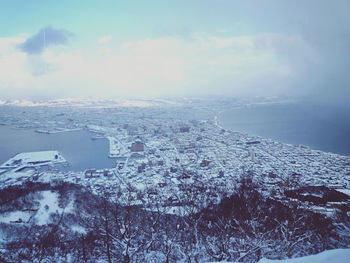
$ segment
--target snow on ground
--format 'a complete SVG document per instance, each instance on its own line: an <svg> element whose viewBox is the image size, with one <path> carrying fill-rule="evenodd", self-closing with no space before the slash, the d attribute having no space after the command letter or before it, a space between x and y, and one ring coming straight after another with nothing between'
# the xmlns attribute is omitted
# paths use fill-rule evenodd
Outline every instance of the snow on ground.
<svg viewBox="0 0 350 263"><path fill-rule="evenodd" d="M50 223L50 215L53 213L58 213L60 214L65 213L65 214L74 212L74 203L75 199L74 198L69 202L65 208L63 208L59 207L58 202L59 204L59 195L58 193L47 190L48 191L43 191L41 192L42 198L40 201L40 206L35 216L37 226L38 225L44 225Z"/></svg>
<svg viewBox="0 0 350 263"><path fill-rule="evenodd" d="M150 101L134 100L126 100L118 104L118 106L125 107L147 107L158 106L158 104L154 102Z"/></svg>
<svg viewBox="0 0 350 263"><path fill-rule="evenodd" d="M33 223L37 225L43 225L47 224L52 223L50 218L52 214L59 213L57 214L68 213L74 213L74 205L75 199L71 198L70 202L63 208L59 207L59 193L48 190L40 192L41 198L37 201L39 202L39 206L37 211L33 210L34 211L18 211L8 212L0 214L0 223L31 223L33 218L34 222Z"/></svg>
<svg viewBox="0 0 350 263"><path fill-rule="evenodd" d="M195 208L188 206L183 205L185 206L169 206L163 207L165 206L160 207L146 208L144 208L144 210L149 211L159 211L159 210L165 213L165 214L174 215L184 216L190 214L190 212L194 211L193 209ZM197 211L196 209L195 211Z"/></svg>
<svg viewBox="0 0 350 263"><path fill-rule="evenodd" d="M137 182L132 186L139 191L144 191L146 189L146 185L144 183L140 182Z"/></svg>
<svg viewBox="0 0 350 263"><path fill-rule="evenodd" d="M118 157L120 154L120 150L121 146L119 142L116 138L112 137L111 138L110 136L106 138L109 140L109 148L110 150L109 157Z"/></svg>
<svg viewBox="0 0 350 263"><path fill-rule="evenodd" d="M106 128L104 127L99 126L97 125L93 125L91 124L86 126L89 131L97 133L103 133L107 132Z"/></svg>
<svg viewBox="0 0 350 263"><path fill-rule="evenodd" d="M6 173L1 175L0 180L0 189L3 188L7 187L9 185L21 184L22 182L28 178L32 177L35 173L35 170L25 170L20 172L16 172L13 170L11 170Z"/></svg>
<svg viewBox="0 0 350 263"><path fill-rule="evenodd" d="M0 222L5 223L9 223L17 221L20 222L28 222L31 216L31 213L26 211L13 211L15 212L10 212L1 214L0 217Z"/></svg>
<svg viewBox="0 0 350 263"><path fill-rule="evenodd" d="M334 262L339 263L349 263L350 261L350 249L333 249L335 250L330 250L314 255L297 258L282 260L275 260L263 259L258 262L259 263L330 263Z"/></svg>
<svg viewBox="0 0 350 263"><path fill-rule="evenodd" d="M65 208L64 211L66 214L69 213L74 213L74 207L75 199L72 199Z"/></svg>
<svg viewBox="0 0 350 263"><path fill-rule="evenodd" d="M189 214L191 210L191 207L187 206L168 206L170 207L166 207L165 213L167 214L171 214L176 215L185 216Z"/></svg>
<svg viewBox="0 0 350 263"><path fill-rule="evenodd" d="M82 234L86 234L86 229L83 227L79 225L73 225L72 227L71 225L71 230L74 232L80 233Z"/></svg>
<svg viewBox="0 0 350 263"><path fill-rule="evenodd" d="M36 214L35 217L37 225L44 225L50 223L50 215L51 213L62 212L62 210L58 205L58 194L54 192L47 190L49 191L42 191L41 193L43 198L40 201L40 205L39 209Z"/></svg>
<svg viewBox="0 0 350 263"><path fill-rule="evenodd" d="M290 259L280 260L276 260L262 259L257 263L349 263L350 261L350 249L335 249L333 250L328 250L315 255L313 255L302 257ZM221 261L219 262L216 263L234 263L236 262ZM208 263L214 263L212 262L205 262Z"/></svg>

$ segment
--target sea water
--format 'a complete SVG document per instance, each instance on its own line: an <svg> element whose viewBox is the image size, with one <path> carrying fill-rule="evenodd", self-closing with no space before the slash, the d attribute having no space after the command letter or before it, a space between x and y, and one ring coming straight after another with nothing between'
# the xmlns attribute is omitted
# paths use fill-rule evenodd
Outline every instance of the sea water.
<svg viewBox="0 0 350 263"><path fill-rule="evenodd" d="M18 153L25 152L52 150L58 150L69 163L69 170L76 171L82 171L86 169L93 168L99 169L106 168L114 168L115 160L108 158L109 150L109 144L108 140L104 138L100 139L92 140L93 133L84 130L78 131L73 131L50 134L38 133L31 129L17 129L6 126L0 126L0 165Z"/></svg>
<svg viewBox="0 0 350 263"><path fill-rule="evenodd" d="M218 116L219 124L224 128L236 131L242 132L296 145L302 144L309 146L314 149L346 155L350 155L350 111L345 108L335 106L323 105L315 105L304 103L290 103L286 104L271 104L256 106L249 106L237 108L231 108L224 111Z"/></svg>

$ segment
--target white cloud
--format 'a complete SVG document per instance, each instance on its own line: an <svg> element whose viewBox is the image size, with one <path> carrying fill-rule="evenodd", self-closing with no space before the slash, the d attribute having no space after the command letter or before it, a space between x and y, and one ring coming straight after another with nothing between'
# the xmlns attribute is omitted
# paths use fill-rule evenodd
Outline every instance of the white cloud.
<svg viewBox="0 0 350 263"><path fill-rule="evenodd" d="M17 89L25 85L32 76L27 70L26 65L26 54L17 50L16 45L24 41L25 39L18 37L12 38L0 38L0 91L5 88L10 89Z"/></svg>
<svg viewBox="0 0 350 263"><path fill-rule="evenodd" d="M101 37L98 41L98 43L103 44L109 42L112 38L112 36L110 35L105 36Z"/></svg>
<svg viewBox="0 0 350 263"><path fill-rule="evenodd" d="M169 37L128 42L112 47L96 47L93 52L89 50L72 50L66 49L59 51L47 50L39 57L30 57L12 47L20 40L16 38L8 39L0 39L0 50L6 50L0 53L0 90L2 95L21 94L34 94L53 97L76 96L118 97L123 96L141 97L158 96L212 94L247 95L254 94L258 95L282 92L286 87L285 83L297 73L296 65L279 49L303 49L306 44L302 39L285 35L271 34L235 37L219 37L202 34L195 34L191 38ZM104 39L111 39L107 36L100 39ZM37 72L44 74L32 74Z"/></svg>

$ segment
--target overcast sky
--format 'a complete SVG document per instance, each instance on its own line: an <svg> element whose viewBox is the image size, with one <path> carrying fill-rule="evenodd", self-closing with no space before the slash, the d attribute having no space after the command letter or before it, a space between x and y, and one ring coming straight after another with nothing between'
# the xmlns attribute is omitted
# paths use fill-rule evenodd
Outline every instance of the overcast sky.
<svg viewBox="0 0 350 263"><path fill-rule="evenodd" d="M94 97L123 98L215 95L230 96L305 96L321 100L345 103L350 97L349 85L350 81L350 0L324 1L320 0L264 1L200 0L118 1L49 1L13 0L0 2L0 98L23 98L32 99L78 97Z"/></svg>

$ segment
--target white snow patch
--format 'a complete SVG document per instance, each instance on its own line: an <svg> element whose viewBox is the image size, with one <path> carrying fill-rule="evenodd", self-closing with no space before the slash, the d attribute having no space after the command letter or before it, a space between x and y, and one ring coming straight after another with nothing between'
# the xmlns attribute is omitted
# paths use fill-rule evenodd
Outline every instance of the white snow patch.
<svg viewBox="0 0 350 263"><path fill-rule="evenodd" d="M350 261L350 249L336 249L332 250L328 250L318 254L314 255L297 258L282 260L276 260L262 259L257 263L312 263L316 262L319 263L328 263L332 262L343 263L349 263Z"/></svg>
<svg viewBox="0 0 350 263"><path fill-rule="evenodd" d="M62 212L62 210L58 205L58 194L54 192L50 191L42 191L41 193L43 198L40 201L40 205L39 209L36 214L35 217L37 225L44 225L50 223L50 214L58 212L58 213Z"/></svg>
<svg viewBox="0 0 350 263"><path fill-rule="evenodd" d="M39 225L43 225L51 223L50 216L55 213L61 214L63 213L74 213L74 203L75 199L73 198L64 209L59 207L59 194L49 190L39 192L41 196L38 201L39 201L39 207L37 211L16 211L4 213L0 214L0 222L5 223L24 223L31 222L31 218L34 219L34 224Z"/></svg>
<svg viewBox="0 0 350 263"><path fill-rule="evenodd" d="M136 189L139 191L142 191L146 189L146 185L144 183L140 183L138 182L133 185L135 188Z"/></svg>
<svg viewBox="0 0 350 263"><path fill-rule="evenodd" d="M197 209L193 209L192 207L188 206L165 206L167 207L162 207L161 209L165 214L174 215L185 216L189 214L191 213L189 212L197 212ZM144 208L144 210L149 211L157 211L160 209L157 207L146 207L148 208Z"/></svg>
<svg viewBox="0 0 350 263"><path fill-rule="evenodd" d="M31 214L30 212L22 211L13 211L15 212L11 212L5 213L0 215L0 222L5 223L9 223L14 222L20 220L25 223L28 222L31 216Z"/></svg>
<svg viewBox="0 0 350 263"><path fill-rule="evenodd" d="M83 234L86 234L86 229L84 227L77 225L73 225L72 227L71 225L71 229L74 233L75 232Z"/></svg>
<svg viewBox="0 0 350 263"><path fill-rule="evenodd" d="M66 214L69 213L74 213L74 205L75 199L72 199L65 208L64 211Z"/></svg>

